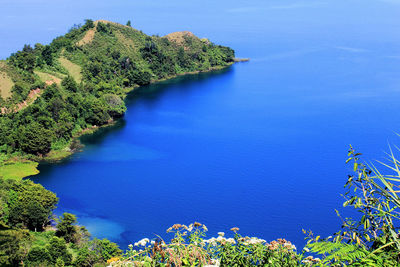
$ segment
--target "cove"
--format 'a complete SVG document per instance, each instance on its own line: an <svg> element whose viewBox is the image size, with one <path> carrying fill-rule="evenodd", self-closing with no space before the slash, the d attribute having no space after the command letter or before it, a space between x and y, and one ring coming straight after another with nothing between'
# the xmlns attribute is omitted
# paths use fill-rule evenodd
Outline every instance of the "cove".
<svg viewBox="0 0 400 267"><path fill-rule="evenodd" d="M228 232L231 227L238 226L242 234L271 240L283 237L300 247L305 243L301 229L310 229L322 236L328 236L340 228L340 220L333 209L338 209L346 215L354 215L350 209L342 209L343 186L350 169L345 163L349 143L364 154L365 160L381 159L388 140L398 143L398 139L393 133L399 129L398 104L400 93L398 89L400 73L398 60L388 57L398 52L397 46L381 47L372 43L363 43L370 53L359 53L323 43L304 44L272 43L265 40L253 46L236 44L242 53L252 58L251 62L236 64L222 71L185 76L144 87L130 94L126 101L128 109L125 117L112 126L81 138L84 150L59 163L40 165L40 174L30 178L58 194L60 202L56 213L69 212L77 214L80 223L86 226L95 237L107 237L124 247L144 237L155 238L155 234L167 237L165 230L173 224L199 221L209 228L209 237L220 231Z"/></svg>

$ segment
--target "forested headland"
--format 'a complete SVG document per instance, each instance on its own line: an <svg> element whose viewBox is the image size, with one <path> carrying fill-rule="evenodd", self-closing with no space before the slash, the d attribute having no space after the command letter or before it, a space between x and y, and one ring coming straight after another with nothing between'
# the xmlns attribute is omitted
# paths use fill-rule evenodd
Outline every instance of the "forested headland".
<svg viewBox="0 0 400 267"><path fill-rule="evenodd" d="M207 39L201 39L189 32L178 32L163 36L149 36L129 26L111 22L86 20L85 25L74 25L66 35L55 38L49 45L36 44L24 46L22 50L12 54L6 61L0 61L0 176L15 178L36 174L34 161L59 159L71 154L79 145L73 141L75 137L112 122L124 115L126 110L124 99L127 93L139 86L185 74L211 70L226 67L234 62L234 51L230 48L214 44Z"/></svg>

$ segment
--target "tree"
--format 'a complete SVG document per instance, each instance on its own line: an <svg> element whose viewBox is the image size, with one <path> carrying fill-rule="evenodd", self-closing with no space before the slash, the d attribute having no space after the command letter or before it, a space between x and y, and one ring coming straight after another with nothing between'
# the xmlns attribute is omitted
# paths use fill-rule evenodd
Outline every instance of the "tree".
<svg viewBox="0 0 400 267"><path fill-rule="evenodd" d="M21 149L25 152L32 154L42 154L42 155L46 154L50 151L51 147L52 135L51 131L44 128L43 126L36 122L31 122L30 124L21 126L19 129L20 135L19 133L19 138L18 142Z"/></svg>
<svg viewBox="0 0 400 267"><path fill-rule="evenodd" d="M32 230L41 230L49 222L49 218L57 203L58 199L54 193L45 189L44 187L29 180L22 180L24 181L13 182L10 188L7 202L9 209L8 222L10 226L16 226L20 224Z"/></svg>
<svg viewBox="0 0 400 267"><path fill-rule="evenodd" d="M26 244L29 239L29 232L25 230L16 230L8 229L2 226L0 230L0 266L18 266L20 261L23 260L26 254Z"/></svg>
<svg viewBox="0 0 400 267"><path fill-rule="evenodd" d="M64 267L65 265L65 264L62 258L58 257L60 258L57 258L55 265L55 267Z"/></svg>
<svg viewBox="0 0 400 267"><path fill-rule="evenodd" d="M126 26L132 27L131 26L131 21L129 19L126 24Z"/></svg>
<svg viewBox="0 0 400 267"><path fill-rule="evenodd" d="M41 55L43 59L46 63L47 65L52 66L53 64L53 59L52 50L50 46L48 44L47 47L46 45L42 51Z"/></svg>
<svg viewBox="0 0 400 267"><path fill-rule="evenodd" d="M13 121L7 117L0 117L0 144L7 144L9 145L13 143L13 139L11 135L12 131L13 123Z"/></svg>
<svg viewBox="0 0 400 267"><path fill-rule="evenodd" d="M86 101L85 105L87 112L86 122L91 124L92 125L102 125L106 124L110 117L106 110L106 106L103 102L98 99L94 98L89 98L84 100Z"/></svg>
<svg viewBox="0 0 400 267"><path fill-rule="evenodd" d="M112 33L112 31L110 25L107 23L98 22L97 27L97 31L101 33L105 33L108 34Z"/></svg>
<svg viewBox="0 0 400 267"><path fill-rule="evenodd" d="M58 237L62 237L64 238L66 242L75 242L74 237L77 232L76 226L74 225L77 221L76 216L72 214L68 213L63 213L63 217L61 218L60 222L57 226L56 236L57 235Z"/></svg>
<svg viewBox="0 0 400 267"><path fill-rule="evenodd" d="M77 255L76 259L74 263L75 265L83 267L89 267L93 266L96 262L98 262L100 258L98 254L97 256L96 253L88 248L88 246L83 246L85 247L80 248Z"/></svg>
<svg viewBox="0 0 400 267"><path fill-rule="evenodd" d="M101 239L103 240L98 239L94 239L92 242L92 248L94 252L98 255L100 255L103 261L105 262L109 259L113 257L120 256L122 252L118 246L118 245L112 242L107 239Z"/></svg>
<svg viewBox="0 0 400 267"><path fill-rule="evenodd" d="M73 78L69 74L67 77L62 80L61 84L65 90L72 92L77 92L78 85L77 84Z"/></svg>
<svg viewBox="0 0 400 267"><path fill-rule="evenodd" d="M23 50L11 55L10 60L14 65L21 69L26 70L32 73L35 66L36 61L36 57L34 53L34 49L29 45L25 44Z"/></svg>
<svg viewBox="0 0 400 267"><path fill-rule="evenodd" d="M83 26L84 30L93 28L94 27L94 23L93 20L89 19L86 19L85 21L85 25Z"/></svg>
<svg viewBox="0 0 400 267"><path fill-rule="evenodd" d="M54 98L61 98L62 96L60 92L59 87L58 88L57 84L53 83L53 84L47 87L44 91L41 97L42 98L47 101Z"/></svg>
<svg viewBox="0 0 400 267"><path fill-rule="evenodd" d="M28 266L37 266L46 265L51 261L51 257L49 253L45 247L41 247L35 246L29 252L27 256L27 261L29 262Z"/></svg>
<svg viewBox="0 0 400 267"><path fill-rule="evenodd" d="M27 97L29 93L29 89L21 83L19 82L17 82L12 88L12 99L17 102L19 102L24 101Z"/></svg>
<svg viewBox="0 0 400 267"><path fill-rule="evenodd" d="M46 247L51 257L51 261L54 265L58 262L60 262L59 257L63 262L63 264L68 265L70 264L72 259L72 255L68 252L65 240L62 238L56 237L52 237L52 238Z"/></svg>
<svg viewBox="0 0 400 267"><path fill-rule="evenodd" d="M130 70L128 73L128 78L130 81L130 83L131 85L136 84L141 86L146 85L148 85L151 81L151 73L147 71L144 71L142 72L138 70Z"/></svg>
<svg viewBox="0 0 400 267"><path fill-rule="evenodd" d="M114 94L107 94L102 97L108 107L108 112L111 117L116 118L123 116L123 115L126 111L126 107L124 102L123 101L120 97Z"/></svg>

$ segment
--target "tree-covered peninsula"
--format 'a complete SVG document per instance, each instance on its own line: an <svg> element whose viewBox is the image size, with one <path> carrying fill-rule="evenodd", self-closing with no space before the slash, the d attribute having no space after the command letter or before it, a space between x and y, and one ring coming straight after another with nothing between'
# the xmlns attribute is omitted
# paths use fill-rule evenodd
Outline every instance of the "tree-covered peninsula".
<svg viewBox="0 0 400 267"><path fill-rule="evenodd" d="M163 36L149 36L131 27L112 22L86 20L85 25L75 25L66 35L55 38L49 45L35 44L34 47L27 45L4 61L0 61L0 175L12 178L22 177L36 173L34 161L45 159L58 159L69 155L77 146L73 139L81 134L110 123L122 116L126 110L124 99L127 93L139 86L185 74L212 70L226 67L234 62L234 51L230 48L214 44L207 39L201 39L189 32L178 32Z"/></svg>

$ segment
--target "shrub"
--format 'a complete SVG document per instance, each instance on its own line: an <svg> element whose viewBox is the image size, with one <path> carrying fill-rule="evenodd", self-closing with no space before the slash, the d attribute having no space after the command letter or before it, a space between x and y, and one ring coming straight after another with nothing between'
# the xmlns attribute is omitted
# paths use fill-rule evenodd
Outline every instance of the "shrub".
<svg viewBox="0 0 400 267"><path fill-rule="evenodd" d="M51 257L51 262L54 264L59 263L57 264L61 264L61 259L63 264L68 265L70 264L72 259L72 255L68 252L65 240L62 238L56 237L52 237L52 238L47 246L47 249Z"/></svg>
<svg viewBox="0 0 400 267"><path fill-rule="evenodd" d="M39 266L44 265L46 266L51 261L51 257L49 253L46 248L42 247L36 247L38 246L34 247L29 251L29 252L27 256L28 265L31 266Z"/></svg>
<svg viewBox="0 0 400 267"><path fill-rule="evenodd" d="M288 266L311 265L315 262L303 263L304 257L296 252L296 247L286 240L282 239L268 243L265 240L253 237L243 237L238 233L239 229L235 227L231 229L234 233L234 237L226 238L224 233L221 232L217 238L204 239L208 230L205 225L196 222L188 226L176 224L169 228L167 232L175 233L169 244L159 239L150 241L147 237L130 246L121 260L109 262L112 265L118 266L132 264L137 264L134 266L201 266L210 264L214 264L224 266ZM141 249L136 250L134 246Z"/></svg>
<svg viewBox="0 0 400 267"><path fill-rule="evenodd" d="M72 214L68 213L63 213L63 215L58 224L57 227L56 235L59 237L63 237L64 238L66 242L74 242L74 236L76 235L77 231L76 226L74 225L77 221L76 216Z"/></svg>
<svg viewBox="0 0 400 267"><path fill-rule="evenodd" d="M308 246L312 252L324 255L323 263L335 266L343 266L341 264L363 266L397 266L400 259L400 241L398 228L400 216L400 198L398 194L400 185L400 163L396 158L391 149L388 155L391 164L379 162L384 166L389 168L393 173L385 175L380 172L373 164L365 164L360 161L361 154L356 152L351 146L350 148L347 162L352 162L354 174L350 175L345 186L348 190L344 196L346 200L342 206L353 206L361 215L359 219L354 219L350 218L342 219L343 223L342 230L334 234L334 239L328 238L320 240L319 236L315 237L309 233L309 239Z"/></svg>

